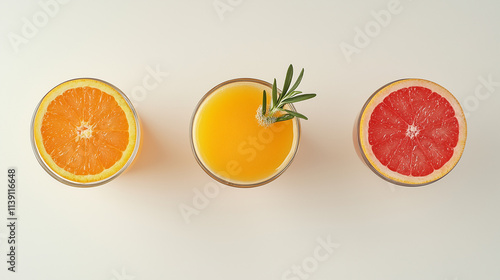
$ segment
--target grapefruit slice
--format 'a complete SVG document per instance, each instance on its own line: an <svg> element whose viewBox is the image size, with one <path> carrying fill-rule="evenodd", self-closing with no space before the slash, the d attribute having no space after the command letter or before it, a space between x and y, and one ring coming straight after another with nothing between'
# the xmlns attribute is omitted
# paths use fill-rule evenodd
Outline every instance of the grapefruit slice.
<svg viewBox="0 0 500 280"><path fill-rule="evenodd" d="M365 162L376 174L393 183L410 186L425 185L440 179L451 171L460 159L465 146L467 131L465 116L458 101L448 90L433 82L421 79L402 79L384 86L374 93L366 102L361 112L358 123L358 143L361 149L361 155Z"/></svg>
<svg viewBox="0 0 500 280"><path fill-rule="evenodd" d="M70 185L85 186L98 185L114 177L120 173L129 165L138 150L140 133L137 115L130 102L122 92L115 87L103 81L92 79L73 79L65 82L50 90L40 102L33 118L32 131L35 153L42 166L54 177Z"/></svg>

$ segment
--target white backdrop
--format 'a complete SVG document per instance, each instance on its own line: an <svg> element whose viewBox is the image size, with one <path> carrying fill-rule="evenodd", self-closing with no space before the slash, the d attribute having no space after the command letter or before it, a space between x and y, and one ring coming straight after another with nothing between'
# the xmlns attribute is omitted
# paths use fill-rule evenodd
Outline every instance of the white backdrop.
<svg viewBox="0 0 500 280"><path fill-rule="evenodd" d="M199 279L240 279L439 280L500 279L500 186L498 178L500 97L500 1L432 1L428 0L324 1L203 0L197 1L104 1L3 1L0 5L0 81L1 107L0 182L0 279L100 279L104 280ZM206 92L221 81L244 76L282 83L288 65L306 69L300 90L319 94L315 99L296 105L310 119L303 122L300 149L292 165L278 180L254 189L218 188L197 164L189 146L189 122L196 104ZM89 189L70 188L54 180L40 167L33 154L29 138L29 126L35 106L48 90L67 79L92 76L114 84L128 95L138 110L145 134L142 153L129 171L107 185ZM365 100L379 87L394 80L409 77L429 79L444 86L456 96L467 114L468 138L463 157L455 169L443 179L426 187L410 188L390 185L371 172L356 156L351 135L354 121ZM8 271L7 169L17 168L16 273ZM145 88L147 78L155 83ZM192 209L183 215L182 209Z"/></svg>

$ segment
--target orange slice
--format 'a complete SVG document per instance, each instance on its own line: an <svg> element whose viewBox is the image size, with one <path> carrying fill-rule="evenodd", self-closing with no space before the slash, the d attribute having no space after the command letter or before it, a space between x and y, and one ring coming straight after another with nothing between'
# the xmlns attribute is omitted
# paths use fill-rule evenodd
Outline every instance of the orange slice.
<svg viewBox="0 0 500 280"><path fill-rule="evenodd" d="M75 79L63 83L55 87L42 99L36 111L33 121L33 139L39 159L49 168L48 172L55 177L62 177L70 182L93 185L104 182L122 172L130 163L137 152L138 146L139 127L137 116L130 102L123 93L115 87L103 81L92 79Z"/></svg>
<svg viewBox="0 0 500 280"><path fill-rule="evenodd" d="M358 125L358 141L361 148L362 156L367 164L376 174L393 183L412 186L428 184L441 178L450 172L458 162L464 150L467 132L466 120L460 104L450 92L438 84L423 79L402 79L389 84L376 91L368 100L362 110Z"/></svg>

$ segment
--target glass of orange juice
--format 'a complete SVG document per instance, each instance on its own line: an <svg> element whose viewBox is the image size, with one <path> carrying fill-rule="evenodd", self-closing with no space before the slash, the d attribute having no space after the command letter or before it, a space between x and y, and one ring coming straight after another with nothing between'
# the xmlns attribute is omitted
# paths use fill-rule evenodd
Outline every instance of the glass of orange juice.
<svg viewBox="0 0 500 280"><path fill-rule="evenodd" d="M35 156L45 171L57 180L70 186L83 187L97 186L108 182L120 175L132 164L139 151L141 139L141 132L139 119L137 113L132 104L125 94L116 87L104 81L91 78L80 78L64 82L51 89L41 100L35 110L31 125L31 141Z"/></svg>
<svg viewBox="0 0 500 280"><path fill-rule="evenodd" d="M254 187L263 185L272 181L281 175L290 165L298 149L300 137L300 125L298 117L287 121L263 125L256 117L257 110L262 103L263 91L267 92L268 96L267 100L271 100L271 84L261 80L249 78L241 78L226 81L216 86L206 93L197 106L191 120L190 135L192 150L197 161L204 171L215 180L227 185L237 187ZM286 108L296 111L292 104L287 104Z"/></svg>

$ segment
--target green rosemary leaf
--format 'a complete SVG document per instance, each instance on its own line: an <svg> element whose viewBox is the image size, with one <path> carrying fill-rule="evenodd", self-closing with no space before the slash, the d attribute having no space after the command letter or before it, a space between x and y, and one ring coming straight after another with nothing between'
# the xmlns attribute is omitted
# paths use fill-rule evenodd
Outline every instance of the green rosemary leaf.
<svg viewBox="0 0 500 280"><path fill-rule="evenodd" d="M306 100L312 98L316 96L316 94L301 94L303 95L299 95L282 100L281 104L282 103L285 104L298 102Z"/></svg>
<svg viewBox="0 0 500 280"><path fill-rule="evenodd" d="M265 90L263 92L263 96L262 111L262 116L265 116L266 112L267 102L267 94Z"/></svg>
<svg viewBox="0 0 500 280"><path fill-rule="evenodd" d="M290 91L285 97L285 98L289 98L294 96L298 94L300 94L303 92L301 91Z"/></svg>
<svg viewBox="0 0 500 280"><path fill-rule="evenodd" d="M285 109L285 110L288 114L285 115L291 114L289 115L291 115L295 117L301 118L307 120L309 119L304 115L297 112Z"/></svg>
<svg viewBox="0 0 500 280"><path fill-rule="evenodd" d="M277 106L278 105L277 98L277 90L276 79L274 79L272 91L272 104L271 108L273 108Z"/></svg>
<svg viewBox="0 0 500 280"><path fill-rule="evenodd" d="M290 86L292 80L293 74L293 66L290 64L289 68L288 68L284 84L282 91L282 94L280 95L280 99L278 99L278 103L282 98L282 97L286 95Z"/></svg>
<svg viewBox="0 0 500 280"><path fill-rule="evenodd" d="M289 120L293 118L294 118L294 116L290 114L286 114L281 116L275 119L277 120L274 122L277 122Z"/></svg>
<svg viewBox="0 0 500 280"><path fill-rule="evenodd" d="M304 71L304 69L302 69L294 85L288 90L293 91L297 88L301 81L303 77Z"/></svg>

